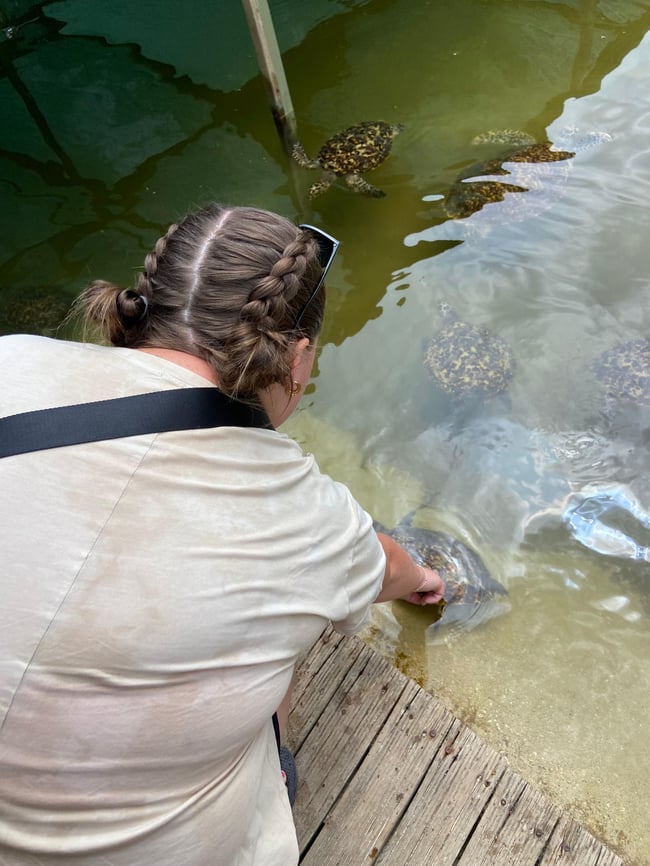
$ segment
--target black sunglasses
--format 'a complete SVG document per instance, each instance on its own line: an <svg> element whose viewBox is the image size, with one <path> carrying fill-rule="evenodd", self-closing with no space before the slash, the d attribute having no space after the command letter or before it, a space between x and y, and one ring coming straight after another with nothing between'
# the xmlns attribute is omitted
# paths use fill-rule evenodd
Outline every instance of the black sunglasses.
<svg viewBox="0 0 650 866"><path fill-rule="evenodd" d="M293 329L297 328L303 315L323 284L327 273L333 261L339 246L339 241L330 235L318 228L307 224L299 224L298 229L309 231L317 242L318 246L318 259L322 269L321 276L312 292L307 300L300 310L294 322Z"/></svg>

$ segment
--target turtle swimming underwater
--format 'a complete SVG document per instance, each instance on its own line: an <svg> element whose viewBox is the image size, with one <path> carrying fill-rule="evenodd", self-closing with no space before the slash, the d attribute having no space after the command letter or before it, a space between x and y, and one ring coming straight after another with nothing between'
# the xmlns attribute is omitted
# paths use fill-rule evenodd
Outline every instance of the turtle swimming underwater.
<svg viewBox="0 0 650 866"><path fill-rule="evenodd" d="M622 403L634 404L644 407L650 407L650 339L639 338L618 344L601 354L594 364L594 369L596 376L605 388L609 410Z"/></svg>
<svg viewBox="0 0 650 866"><path fill-rule="evenodd" d="M442 391L456 398L465 398L474 396L487 397L495 396L506 389L513 375L515 366L513 353L506 341L489 330L461 320L455 310L448 303L440 303L442 327L434 336L425 341L423 362L431 378Z"/></svg>
<svg viewBox="0 0 650 866"><path fill-rule="evenodd" d="M381 121L365 121L349 127L331 137L321 146L317 159L309 159L301 144L295 143L292 153L294 158L302 167L322 170L321 178L311 186L308 196L312 199L330 187L337 177L342 177L349 188L356 192L373 197L383 197L385 193L366 181L361 175L379 166L387 157L391 150L393 140L403 129L402 125L394 125Z"/></svg>
<svg viewBox="0 0 650 866"><path fill-rule="evenodd" d="M611 138L606 132L593 132L586 135L578 135L576 130L567 129L558 135L555 142L547 141L537 142L525 132L509 129L488 131L475 137L471 144L493 150L496 146L497 152L463 170L453 183L444 202L445 213L452 219L462 219L470 216L489 204L503 201L503 206L494 212L488 208L490 216L501 222L517 221L548 209L564 189L570 168L570 160L579 152Z"/></svg>
<svg viewBox="0 0 650 866"><path fill-rule="evenodd" d="M5 300L0 311L0 333L31 333L54 337L65 320L70 310L71 298L53 288L44 287L23 288L18 295Z"/></svg>
<svg viewBox="0 0 650 866"><path fill-rule="evenodd" d="M441 617L428 627L428 638L440 626L453 623L468 630L492 617L510 610L507 590L501 583L491 577L485 565L476 552L448 533L412 527L413 514L409 514L393 529L387 529L375 520L374 526L377 531L388 535L401 545L418 564L437 570L445 583L445 593Z"/></svg>

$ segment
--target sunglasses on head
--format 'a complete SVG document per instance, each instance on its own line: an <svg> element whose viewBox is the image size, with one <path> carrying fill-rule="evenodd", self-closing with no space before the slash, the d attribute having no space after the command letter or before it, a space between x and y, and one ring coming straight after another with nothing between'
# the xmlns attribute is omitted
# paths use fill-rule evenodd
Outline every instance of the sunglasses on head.
<svg viewBox="0 0 650 866"><path fill-rule="evenodd" d="M339 241L330 235L318 228L307 224L301 224L297 228L310 232L318 244L318 261L322 268L322 273L316 285L307 300L298 313L293 325L294 329L298 327L302 317L323 284L328 271L333 261L339 246Z"/></svg>

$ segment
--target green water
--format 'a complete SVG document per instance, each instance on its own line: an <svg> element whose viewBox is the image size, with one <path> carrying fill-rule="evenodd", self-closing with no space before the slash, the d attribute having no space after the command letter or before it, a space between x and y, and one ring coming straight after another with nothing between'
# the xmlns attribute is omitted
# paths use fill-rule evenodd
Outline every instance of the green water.
<svg viewBox="0 0 650 866"><path fill-rule="evenodd" d="M399 605L378 607L369 640L469 722L525 775L633 864L650 864L648 726L650 715L650 578L648 563L598 554L573 540L561 520L562 502L572 489L622 482L650 509L647 410L628 409L606 425L601 414L603 395L591 366L600 353L619 342L647 336L650 314L648 230L650 226L650 0L488 0L272 2L302 143L314 155L326 137L357 120L380 119L405 124L388 159L367 178L386 192L384 199L362 198L339 184L311 203L306 192L318 175L289 162L276 135L239 4L193 0L181 8L121 1L94 11L78 0L37 5L0 0L0 28L24 22L9 38L0 32L0 204L0 331L30 330L65 335L59 325L75 293L92 277L132 283L134 272L167 223L208 198L267 207L325 228L343 242L329 284L329 307L316 376L302 409L286 427L387 526L415 508L421 525L449 530L476 548L509 591L513 611L474 630L426 640L427 614ZM600 135L600 144L581 149L541 191L487 207L466 221L447 220L442 201L459 172L477 159L472 137L490 129L512 128L555 141L566 127ZM421 363L422 341L438 328L438 303L449 300L464 318L497 331L512 347L517 367L507 399L458 417L432 387ZM624 524L646 546L649 531Z"/></svg>

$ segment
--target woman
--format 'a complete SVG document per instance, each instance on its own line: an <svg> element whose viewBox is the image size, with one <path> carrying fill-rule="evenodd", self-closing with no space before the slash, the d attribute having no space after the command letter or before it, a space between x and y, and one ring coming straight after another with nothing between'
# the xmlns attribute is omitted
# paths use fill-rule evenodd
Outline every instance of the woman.
<svg viewBox="0 0 650 866"><path fill-rule="evenodd" d="M330 236L260 209L212 205L188 216L158 241L132 291L96 280L78 303L111 344L72 343L25 335L0 338L3 415L180 388L211 387L258 407L262 425L150 433L33 451L0 459L3 536L3 613L0 628L0 861L7 866L63 863L81 866L190 866L297 863L297 846L287 791L282 778L271 716L278 710L285 725L290 682L297 657L313 643L329 620L345 635L363 627L373 601L403 598L419 604L438 602L445 590L438 574L416 565L393 540L375 534L371 521L344 486L321 474L312 456L274 429L293 413L311 373L325 302L324 276L338 245Z"/></svg>

